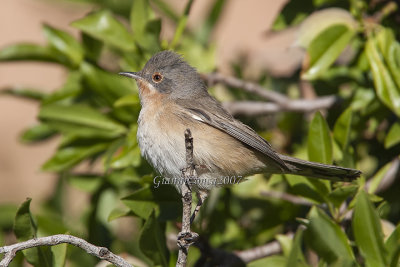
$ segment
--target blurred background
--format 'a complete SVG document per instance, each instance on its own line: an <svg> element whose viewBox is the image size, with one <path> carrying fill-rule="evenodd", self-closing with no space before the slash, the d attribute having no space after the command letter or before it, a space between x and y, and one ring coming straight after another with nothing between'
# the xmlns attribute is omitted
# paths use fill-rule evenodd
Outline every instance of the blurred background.
<svg viewBox="0 0 400 267"><path fill-rule="evenodd" d="M293 30L271 36L267 33L285 1L277 0L253 0L249 2L237 0L227 1L221 18L213 35L217 47L216 58L217 68L224 73L230 73L229 64L238 60L242 57L247 57L248 68L246 70L247 77L257 77L263 68L278 76L291 74L299 64L302 58L302 52L297 48L289 47L293 44L295 31ZM31 125L35 124L38 111L38 103L31 101L18 99L11 96L2 96L0 100L0 123L1 127L0 136L0 202L21 202L27 197L38 199L45 199L51 191L56 181L52 174L41 172L40 167L50 156L56 148L57 140L51 140L45 143L29 145L21 143L18 138L22 131ZM78 30L69 26L70 22L82 17L94 8L92 6L76 3L59 1L31 0L2 0L2 7L0 11L0 48L18 42L32 42L40 44L45 44L45 38L42 32L42 25L46 23L69 32L78 37ZM50 64L31 62L5 62L0 65L0 88L15 86L38 88L50 92L64 83L66 76L66 72L64 68L56 64ZM191 29L197 26L209 9L212 1L195 1L192 8L188 24ZM170 39L174 29L168 20L163 20L162 37ZM185 1L175 0L168 0L178 13L182 12L185 6Z"/></svg>

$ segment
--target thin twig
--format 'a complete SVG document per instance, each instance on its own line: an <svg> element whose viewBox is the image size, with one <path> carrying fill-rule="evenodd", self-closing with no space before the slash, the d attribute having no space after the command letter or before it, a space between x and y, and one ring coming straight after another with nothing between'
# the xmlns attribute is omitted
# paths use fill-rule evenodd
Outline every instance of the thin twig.
<svg viewBox="0 0 400 267"><path fill-rule="evenodd" d="M260 194L265 197L270 197L284 200L291 203L298 205L311 206L313 206L313 203L301 197L296 196L285 192L269 191L261 191L261 193Z"/></svg>
<svg viewBox="0 0 400 267"><path fill-rule="evenodd" d="M182 222L182 229L178 236L178 245L179 249L177 262L175 266L180 267L186 266L188 250L191 245L197 240L198 236L195 232L191 232L190 225L192 201L192 192L188 181L195 178L196 174L194 165L193 160L193 139L190 130L186 129L185 134L186 161L187 167L182 171L183 177L185 182L181 185L181 191L183 207Z"/></svg>
<svg viewBox="0 0 400 267"><path fill-rule="evenodd" d="M333 96L326 96L310 100L305 99L301 99L289 100L285 105L281 105L274 103L269 102L249 101L244 101L224 102L223 105L232 115L240 115L255 116L259 115L272 114L286 111L295 112L305 112L305 113L323 109L327 109L334 105L337 101L337 97Z"/></svg>
<svg viewBox="0 0 400 267"><path fill-rule="evenodd" d="M0 247L0 254L5 254L4 258L0 261L0 267L7 267L13 259L18 251L24 250L30 248L41 246L52 246L64 243L70 244L80 248L84 250L88 253L97 257L103 260L105 260L119 267L133 267L121 257L114 254L105 247L99 247L89 243L82 239L74 236L68 235L60 234L51 236L37 238L22 242L7 246Z"/></svg>
<svg viewBox="0 0 400 267"><path fill-rule="evenodd" d="M280 253L282 250L280 243L277 241L273 241L264 245L252 248L247 250L235 252L235 253L243 262L247 263L272 255ZM294 234L290 233L286 235L289 236L287 237L293 238Z"/></svg>
<svg viewBox="0 0 400 267"><path fill-rule="evenodd" d="M274 91L268 90L257 84L252 82L244 81L238 78L224 75L220 73L209 73L207 74L201 74L201 76L206 82L209 87L218 83L221 83L234 88L240 88L248 92L253 93L267 100L269 100L278 104L282 104L283 105L291 100L288 97L284 95Z"/></svg>
<svg viewBox="0 0 400 267"><path fill-rule="evenodd" d="M244 81L235 77L224 75L220 73L210 73L206 74L201 74L202 77L210 87L211 86L217 83L221 83L234 88L239 88L243 90L257 95L273 103L267 103L251 101L233 102L224 103L224 105L232 114L255 115L274 113L282 111L309 112L316 110L329 108L339 99L335 96L326 96L313 99L290 99L285 95L265 88L255 83Z"/></svg>

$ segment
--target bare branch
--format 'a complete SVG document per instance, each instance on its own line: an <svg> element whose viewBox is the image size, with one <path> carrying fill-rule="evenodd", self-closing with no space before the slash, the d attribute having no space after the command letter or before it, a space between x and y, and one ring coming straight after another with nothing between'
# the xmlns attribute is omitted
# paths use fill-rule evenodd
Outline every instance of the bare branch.
<svg viewBox="0 0 400 267"><path fill-rule="evenodd" d="M247 263L272 255L280 253L282 250L280 243L277 241L273 241L264 245L252 248L247 250L235 252L235 253L243 262ZM289 236L287 237L293 238L293 233L290 233L286 235Z"/></svg>
<svg viewBox="0 0 400 267"><path fill-rule="evenodd" d="M291 100L290 98L284 105L269 102L249 101L244 101L224 102L223 105L232 115L238 115L255 116L269 114L273 114L286 111L295 112L310 112L323 109L327 109L334 105L337 100L336 96L326 96L310 100L302 99Z"/></svg>
<svg viewBox="0 0 400 267"><path fill-rule="evenodd" d="M313 206L313 203L303 198L287 193L283 192L271 191L261 191L261 195L266 197L270 197L284 200L297 205L312 206Z"/></svg>
<svg viewBox="0 0 400 267"><path fill-rule="evenodd" d="M285 95L265 88L255 83L244 81L235 77L227 76L220 73L210 73L208 74L201 74L201 77L206 81L209 86L211 86L217 83L221 83L231 87L238 88L257 95L273 103L266 102L247 101L229 102L223 104L225 108L234 115L238 115L238 114L251 116L275 113L283 111L304 112L311 112L317 110L330 108L339 98L333 95L321 97L313 99L290 99Z"/></svg>
<svg viewBox="0 0 400 267"><path fill-rule="evenodd" d="M267 100L283 105L290 99L286 96L277 92L270 90L268 90L259 85L255 83L244 81L235 77L230 76L226 76L220 73L209 73L207 74L201 74L201 77L206 81L209 86L211 86L218 83L222 83L228 86L236 88L240 88L248 92L253 93Z"/></svg>
<svg viewBox="0 0 400 267"><path fill-rule="evenodd" d="M188 250L191 245L196 241L198 237L197 233L192 232L190 227L191 223L192 192L188 181L195 178L196 174L195 167L193 161L193 139L191 134L190 129L186 129L185 134L186 162L187 166L182 172L183 177L185 182L181 185L181 191L183 207L182 222L182 229L178 236L178 245L179 249L177 262L175 266L180 267L186 266Z"/></svg>
<svg viewBox="0 0 400 267"><path fill-rule="evenodd" d="M75 246L80 248L84 250L88 253L97 257L103 260L105 260L119 267L132 267L132 265L127 262L121 257L114 254L105 247L99 247L89 243L82 239L74 236L68 235L60 234L51 236L37 238L22 242L7 246L0 247L0 254L5 254L4 258L0 261L0 267L7 267L13 259L18 251L24 250L30 248L41 246L51 246L58 245L63 243L67 243Z"/></svg>

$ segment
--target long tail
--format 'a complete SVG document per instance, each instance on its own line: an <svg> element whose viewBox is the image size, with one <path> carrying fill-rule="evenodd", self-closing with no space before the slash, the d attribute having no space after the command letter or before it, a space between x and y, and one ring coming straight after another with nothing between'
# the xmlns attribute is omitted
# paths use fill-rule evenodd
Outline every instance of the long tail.
<svg viewBox="0 0 400 267"><path fill-rule="evenodd" d="M341 167L313 162L303 160L283 155L279 155L282 160L287 164L290 169L291 170L286 173L300 175L324 179L335 181L351 181L355 179L361 175L361 171L354 169Z"/></svg>

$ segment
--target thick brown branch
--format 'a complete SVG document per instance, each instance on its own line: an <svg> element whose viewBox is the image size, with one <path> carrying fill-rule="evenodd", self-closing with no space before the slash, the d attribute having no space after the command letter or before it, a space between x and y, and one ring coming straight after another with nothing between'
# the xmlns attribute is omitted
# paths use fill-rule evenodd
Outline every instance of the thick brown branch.
<svg viewBox="0 0 400 267"><path fill-rule="evenodd" d="M74 236L68 235L60 234L51 236L37 238L22 242L7 246L0 247L0 254L5 254L4 258L1 260L0 265L2 267L8 266L15 256L18 251L24 250L30 248L41 246L52 246L64 243L70 244L80 248L84 250L88 253L97 257L103 260L105 260L119 267L133 267L121 257L114 254L105 247L99 247L89 243L82 239Z"/></svg>

